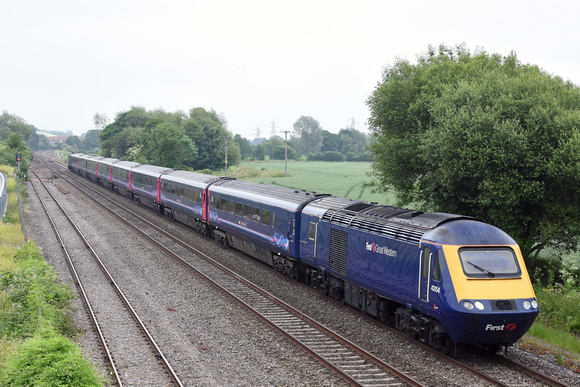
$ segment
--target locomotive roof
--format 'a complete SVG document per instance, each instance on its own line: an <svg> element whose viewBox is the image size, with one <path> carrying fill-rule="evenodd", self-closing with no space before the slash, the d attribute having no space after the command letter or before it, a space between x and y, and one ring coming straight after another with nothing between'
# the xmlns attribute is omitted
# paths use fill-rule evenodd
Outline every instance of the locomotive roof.
<svg viewBox="0 0 580 387"><path fill-rule="evenodd" d="M471 219L465 216L443 213L429 213L373 203L357 201L350 199L335 197L327 197L310 203L305 210L314 215L319 215L323 221L350 228L362 230L417 245L425 234L441 224L453 219Z"/></svg>
<svg viewBox="0 0 580 387"><path fill-rule="evenodd" d="M284 187L267 185L259 183L231 179L227 180L224 179L210 186L210 190L217 193L229 194L235 196L251 200L264 202L271 205L294 209L294 210L302 208L305 204L320 197L329 196L326 194L319 194L302 190L296 190Z"/></svg>

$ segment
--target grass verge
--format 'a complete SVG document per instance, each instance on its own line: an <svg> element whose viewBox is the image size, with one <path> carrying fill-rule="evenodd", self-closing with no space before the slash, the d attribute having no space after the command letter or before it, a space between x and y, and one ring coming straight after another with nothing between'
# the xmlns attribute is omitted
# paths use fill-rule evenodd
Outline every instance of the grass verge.
<svg viewBox="0 0 580 387"><path fill-rule="evenodd" d="M20 228L18 207L14 178L9 177L12 172L1 168L8 178L8 202L7 213L0 227L0 386L103 386L104 382L91 365L82 355L80 350L70 338L74 331L70 317L70 301L73 296L69 287L59 283L56 273L44 259L40 251L33 242L24 243L24 237Z"/></svg>

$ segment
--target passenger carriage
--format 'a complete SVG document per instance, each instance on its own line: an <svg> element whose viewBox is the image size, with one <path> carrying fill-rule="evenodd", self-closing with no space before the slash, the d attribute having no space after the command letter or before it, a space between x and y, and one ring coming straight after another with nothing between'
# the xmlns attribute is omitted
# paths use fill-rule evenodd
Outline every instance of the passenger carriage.
<svg viewBox="0 0 580 387"><path fill-rule="evenodd" d="M98 156L89 156L86 160L86 172L85 177L86 177L93 181L98 182L97 169L98 171L98 162L103 159L104 159L104 157Z"/></svg>
<svg viewBox="0 0 580 387"><path fill-rule="evenodd" d="M280 268L286 267L285 272L293 277L297 276L298 268L296 263L299 256L299 242L298 237L300 230L299 216L302 209L306 203L319 197L316 193L235 180L221 180L209 186L208 190L210 194L210 224L215 228L213 233L227 239L227 243L237 249L245 252L272 266Z"/></svg>
<svg viewBox="0 0 580 387"><path fill-rule="evenodd" d="M132 198L131 184L131 174L132 170L141 164L136 162L126 161L117 161L112 166L112 190L121 194L128 197Z"/></svg>
<svg viewBox="0 0 580 387"><path fill-rule="evenodd" d="M114 158L104 158L97 161L97 172L96 177L98 183L107 188L112 189L113 184L112 181L112 168L113 164L121 160Z"/></svg>
<svg viewBox="0 0 580 387"><path fill-rule="evenodd" d="M189 226L204 234L209 234L207 227L209 216L207 194L207 187L222 178L216 176L187 171L174 171L170 173L161 175L161 202L164 208L164 213L180 222Z"/></svg>
<svg viewBox="0 0 580 387"><path fill-rule="evenodd" d="M144 205L158 212L162 212L161 197L161 175L172 172L174 169L149 165L142 164L130 170L130 179L129 184L133 199L139 203Z"/></svg>

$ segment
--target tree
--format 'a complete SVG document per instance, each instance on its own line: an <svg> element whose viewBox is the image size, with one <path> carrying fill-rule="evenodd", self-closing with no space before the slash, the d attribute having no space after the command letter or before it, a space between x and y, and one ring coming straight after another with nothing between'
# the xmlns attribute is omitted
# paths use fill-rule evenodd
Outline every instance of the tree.
<svg viewBox="0 0 580 387"><path fill-rule="evenodd" d="M277 145L274 149L272 153L271 159L276 160L285 160L286 158L286 146L284 145ZM296 151L289 144L287 150L287 155L289 160L296 160L298 159L298 155Z"/></svg>
<svg viewBox="0 0 580 387"><path fill-rule="evenodd" d="M188 120L184 122L184 128L186 133L196 146L198 152L196 158L191 162L187 164L195 170L201 170L205 169L218 170L224 168L225 164L225 152L224 145L226 137L231 143L231 134L222 126L222 121L215 111L207 111L202 108L193 108L190 112Z"/></svg>
<svg viewBox="0 0 580 387"><path fill-rule="evenodd" d="M99 137L101 130L95 129L93 130L89 130L85 135L84 140L82 146L83 150L89 151L95 149L99 148L100 144Z"/></svg>
<svg viewBox="0 0 580 387"><path fill-rule="evenodd" d="M265 152L264 146L261 144L259 144L255 146L253 153L253 158L260 161L265 160L266 153Z"/></svg>
<svg viewBox="0 0 580 387"><path fill-rule="evenodd" d="M163 122L159 119L153 119L146 124L141 141L142 147L140 153L142 158L147 160L151 164L173 168L184 168L185 164L195 158L196 153L196 149L190 138L185 133L183 129L171 123Z"/></svg>
<svg viewBox="0 0 580 387"><path fill-rule="evenodd" d="M82 143L78 136L69 136L65 141L65 143L71 147L76 151L78 151L80 148Z"/></svg>
<svg viewBox="0 0 580 387"><path fill-rule="evenodd" d="M241 160L249 159L252 157L253 149L251 142L247 139L242 137L238 134L237 133L234 137L234 141L238 146L240 150Z"/></svg>
<svg viewBox="0 0 580 387"><path fill-rule="evenodd" d="M340 143L340 139L339 135L330 132L326 130L323 130L323 142L321 148L321 152L338 151L339 151L341 145Z"/></svg>
<svg viewBox="0 0 580 387"><path fill-rule="evenodd" d="M150 114L142 107L132 106L130 110L126 112L122 112L118 113L114 122L106 126L101 132L99 136L101 143L101 155L107 157L114 157L123 158L124 153L120 154L117 152L115 156L113 156L112 151L114 147L119 150L119 146L115 144L121 139L116 137L120 136L121 132L127 128L143 128L145 124L150 118ZM126 149L130 147L120 147L122 149Z"/></svg>
<svg viewBox="0 0 580 387"><path fill-rule="evenodd" d="M3 113L0 117L0 141L4 141L13 133L20 133L24 141L25 141L32 135L33 131L32 125L27 124L23 119L7 112L8 111L3 111Z"/></svg>
<svg viewBox="0 0 580 387"><path fill-rule="evenodd" d="M504 57L483 52L472 55L462 45L454 49L442 46L437 51L430 46L428 53L421 56L415 66L401 59L384 70L382 81L366 101L371 111L370 126L372 131L373 177L381 190L395 189L401 201L422 203L426 209L471 215L500 227L515 238L532 273L539 253L548 246L564 249L576 248L580 231L580 98L580 89L571 83L543 72L536 66L521 64L514 53Z"/></svg>
<svg viewBox="0 0 580 387"><path fill-rule="evenodd" d="M104 129L108 124L109 126L110 121L106 114L103 114L95 113L94 117L93 115L93 120L95 128L97 128L97 130L101 130Z"/></svg>
<svg viewBox="0 0 580 387"><path fill-rule="evenodd" d="M21 133L12 132L5 141L6 146L0 146L0 163L17 167L16 154L19 153L22 155L20 166L21 168L19 174L21 177L25 175L28 168L29 168L32 155L25 142Z"/></svg>
<svg viewBox="0 0 580 387"><path fill-rule="evenodd" d="M323 130L320 126L319 122L310 116L302 116L294 123L293 128L294 132L293 135L296 140L296 149L299 154L306 155L319 152L321 150L323 139Z"/></svg>

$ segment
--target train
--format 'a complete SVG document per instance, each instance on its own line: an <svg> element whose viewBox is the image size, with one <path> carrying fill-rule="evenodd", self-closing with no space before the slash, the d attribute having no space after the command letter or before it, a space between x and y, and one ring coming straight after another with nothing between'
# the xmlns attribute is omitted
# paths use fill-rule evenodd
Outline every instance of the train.
<svg viewBox="0 0 580 387"><path fill-rule="evenodd" d="M458 344L475 344L495 352L512 345L526 333L539 313L539 306L520 250L514 239L498 228L472 217L439 212L424 212L318 193L250 182L224 177L72 152L68 158L68 169L213 239L247 254L280 272L380 321L393 323L398 330L445 353L456 353Z"/></svg>

